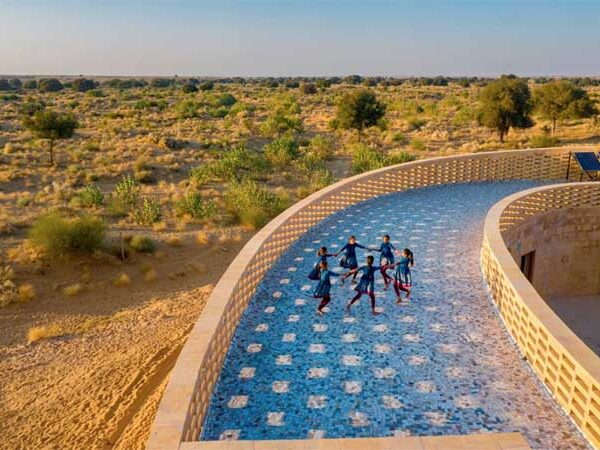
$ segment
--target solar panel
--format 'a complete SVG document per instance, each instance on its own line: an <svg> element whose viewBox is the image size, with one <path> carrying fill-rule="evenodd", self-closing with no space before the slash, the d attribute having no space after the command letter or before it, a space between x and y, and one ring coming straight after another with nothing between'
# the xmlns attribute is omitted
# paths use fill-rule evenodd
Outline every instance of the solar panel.
<svg viewBox="0 0 600 450"><path fill-rule="evenodd" d="M597 156L594 152L575 152L574 156L583 171L590 172L596 171L600 171L600 161Z"/></svg>

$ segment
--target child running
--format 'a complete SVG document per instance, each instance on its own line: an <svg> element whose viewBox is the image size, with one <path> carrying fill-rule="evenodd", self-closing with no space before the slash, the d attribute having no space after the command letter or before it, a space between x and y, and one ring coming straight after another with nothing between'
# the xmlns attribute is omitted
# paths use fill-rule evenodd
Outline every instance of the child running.
<svg viewBox="0 0 600 450"><path fill-rule="evenodd" d="M395 262L394 252L396 251L395 247L390 241L390 236L386 234L383 237L383 241L378 249L374 248L370 250L380 252L380 258L381 274L382 274L385 286L385 289L387 289L392 279L386 272L387 266L394 264Z"/></svg>
<svg viewBox="0 0 600 450"><path fill-rule="evenodd" d="M341 276L334 272L328 270L328 264L326 260L319 262L320 276L320 280L315 289L314 294L313 294L315 298L321 298L321 301L317 309L317 314L321 315L324 313L323 309L331 300L330 294L331 286L331 276L336 277Z"/></svg>
<svg viewBox="0 0 600 450"><path fill-rule="evenodd" d="M309 274L308 278L311 280L320 280L320 263L327 262L327 258L334 256L328 253L326 247L321 247L317 253L318 259L313 269Z"/></svg>
<svg viewBox="0 0 600 450"><path fill-rule="evenodd" d="M409 287L412 286L412 279L410 267L414 266L414 258L413 253L410 249L406 248L402 252L402 254L398 262L390 266L396 268L394 279L394 287L397 298L397 304L401 304L402 301L400 293L402 291L407 293L406 298L408 299L411 294Z"/></svg>
<svg viewBox="0 0 600 450"><path fill-rule="evenodd" d="M352 270L343 275L342 281L352 274L356 275L359 271L362 274L359 282L355 289L357 293L348 303L346 306L346 311L349 311L351 307L363 294L367 294L371 300L371 305L372 313L376 315L375 307L374 280L376 271L381 270L382 266L373 266L374 260L373 256L369 255L367 258L367 265Z"/></svg>
<svg viewBox="0 0 600 450"><path fill-rule="evenodd" d="M352 283L355 283L356 278L357 274L356 270L358 267L358 263L356 255L356 247L361 248L366 250L370 250L366 247L361 245L356 242L356 237L353 235L349 237L349 238L347 243L338 252L333 255L335 257L344 252L344 255L340 261L340 266L346 269L350 269L354 274Z"/></svg>

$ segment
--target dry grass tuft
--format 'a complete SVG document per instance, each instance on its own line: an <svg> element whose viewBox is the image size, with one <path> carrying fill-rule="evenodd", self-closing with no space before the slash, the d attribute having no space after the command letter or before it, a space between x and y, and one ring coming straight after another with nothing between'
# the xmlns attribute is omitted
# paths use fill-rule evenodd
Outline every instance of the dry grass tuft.
<svg viewBox="0 0 600 450"><path fill-rule="evenodd" d="M197 242L201 245L207 245L211 243L211 237L209 233L203 230L197 233Z"/></svg>
<svg viewBox="0 0 600 450"><path fill-rule="evenodd" d="M114 285L118 287L125 287L130 285L131 283L131 278L125 273L121 273L113 282Z"/></svg>
<svg viewBox="0 0 600 450"><path fill-rule="evenodd" d="M149 282L151 282L157 279L158 278L158 274L156 270L152 268L151 268L145 272L144 277L144 281Z"/></svg>
<svg viewBox="0 0 600 450"><path fill-rule="evenodd" d="M182 246L183 244L182 239L178 236L169 236L166 241L166 242L169 246L178 247Z"/></svg>
<svg viewBox="0 0 600 450"><path fill-rule="evenodd" d="M77 283L65 287L64 289L63 287L63 294L68 297L72 297L77 295L83 291L83 285Z"/></svg>
<svg viewBox="0 0 600 450"><path fill-rule="evenodd" d="M57 337L63 335L64 333L60 326L56 324L53 325L37 327L33 327L28 330L27 337L28 345L43 339L47 339Z"/></svg>
<svg viewBox="0 0 600 450"><path fill-rule="evenodd" d="M168 229L168 225L166 221L161 221L156 223L152 226L152 227L155 232L163 232L167 230Z"/></svg>
<svg viewBox="0 0 600 450"><path fill-rule="evenodd" d="M18 287L18 298L19 302L24 303L28 302L35 298L36 294L35 287L31 284L24 284Z"/></svg>

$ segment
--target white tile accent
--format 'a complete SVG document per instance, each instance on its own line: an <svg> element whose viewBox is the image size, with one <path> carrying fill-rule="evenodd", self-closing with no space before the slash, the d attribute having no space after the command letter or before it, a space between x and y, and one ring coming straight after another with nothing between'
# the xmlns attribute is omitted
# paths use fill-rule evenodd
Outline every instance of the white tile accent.
<svg viewBox="0 0 600 450"><path fill-rule="evenodd" d="M396 374L396 370L393 368L387 367L389 368L373 368L373 370L375 378L381 379L388 378L393 378Z"/></svg>
<svg viewBox="0 0 600 450"><path fill-rule="evenodd" d="M362 364L362 359L360 356L356 355L343 355L342 358L342 363L347 366L357 366Z"/></svg>
<svg viewBox="0 0 600 450"><path fill-rule="evenodd" d="M247 406L248 402L248 396L244 395L240 395L238 396L232 396L229 401L228 403L228 407L234 409L243 408Z"/></svg>
<svg viewBox="0 0 600 450"><path fill-rule="evenodd" d="M320 395L312 395L308 397L307 406L308 408L315 409L321 409L326 407L327 397L328 396Z"/></svg>
<svg viewBox="0 0 600 450"><path fill-rule="evenodd" d="M282 297L282 292L279 291L275 291L272 295L273 298L278 299Z"/></svg>
<svg viewBox="0 0 600 450"><path fill-rule="evenodd" d="M421 339L420 335L416 334L405 334L403 337L403 341L406 342L410 342L412 343L421 341Z"/></svg>
<svg viewBox="0 0 600 450"><path fill-rule="evenodd" d="M311 290L312 286L310 285L304 285L301 287L301 291L307 291Z"/></svg>
<svg viewBox="0 0 600 450"><path fill-rule="evenodd" d="M400 400L396 397L391 395L384 395L381 397L384 408L389 409L399 409L403 407L403 405Z"/></svg>
<svg viewBox="0 0 600 450"><path fill-rule="evenodd" d="M308 349L309 353L325 353L326 349L326 346L323 344L310 344Z"/></svg>
<svg viewBox="0 0 600 450"><path fill-rule="evenodd" d="M301 298L297 298L295 301L295 305L298 306L302 306L306 304L306 300Z"/></svg>
<svg viewBox="0 0 600 450"><path fill-rule="evenodd" d="M264 332L268 331L269 327L268 324L264 323L260 324L255 328L256 333L257 332Z"/></svg>
<svg viewBox="0 0 600 450"><path fill-rule="evenodd" d="M384 332L388 331L388 328L386 324L380 324L373 326L373 331L376 332Z"/></svg>
<svg viewBox="0 0 600 450"><path fill-rule="evenodd" d="M425 412L424 414L430 424L434 426L443 426L447 421L448 420L446 414L438 412Z"/></svg>
<svg viewBox="0 0 600 450"><path fill-rule="evenodd" d="M391 351L391 347L387 344L375 344L373 348L374 352L377 353L383 354L384 353L388 353Z"/></svg>
<svg viewBox="0 0 600 450"><path fill-rule="evenodd" d="M247 350L248 353L257 353L261 351L262 351L262 344L257 343L253 343L248 345Z"/></svg>
<svg viewBox="0 0 600 450"><path fill-rule="evenodd" d="M289 267L288 270L287 268L288 272L295 272L297 271L297 267L291 266L293 267Z"/></svg>
<svg viewBox="0 0 600 450"><path fill-rule="evenodd" d="M420 381L416 383L415 382L415 387L418 392L425 393L430 393L434 392L438 389L437 388L434 382L430 381Z"/></svg>
<svg viewBox="0 0 600 450"><path fill-rule="evenodd" d="M250 379L254 377L256 372L256 368L252 367L244 367L240 369L239 378L246 379Z"/></svg>
<svg viewBox="0 0 600 450"><path fill-rule="evenodd" d="M276 359L276 365L291 365L292 363L292 357L293 356L285 354L287 355L278 355Z"/></svg>
<svg viewBox="0 0 600 450"><path fill-rule="evenodd" d="M285 393L289 392L289 382L287 381L276 381L272 383L272 391L276 393Z"/></svg>
<svg viewBox="0 0 600 450"><path fill-rule="evenodd" d="M288 318L288 322L298 322L300 318L300 316L298 315L290 315Z"/></svg>
<svg viewBox="0 0 600 450"><path fill-rule="evenodd" d="M468 409L475 408L479 407L480 403L476 398L470 395L463 395L454 398L454 403L456 407L464 409Z"/></svg>
<svg viewBox="0 0 600 450"><path fill-rule="evenodd" d="M313 324L313 331L316 332L323 332L327 331L328 327L326 324Z"/></svg>
<svg viewBox="0 0 600 450"><path fill-rule="evenodd" d="M351 421L352 426L355 427L361 427L368 426L370 423L368 417L365 413L356 411L349 413L349 417Z"/></svg>
<svg viewBox="0 0 600 450"><path fill-rule="evenodd" d="M273 306L269 306L265 308L264 312L268 314L270 314L274 312L275 311L275 307Z"/></svg>
<svg viewBox="0 0 600 450"><path fill-rule="evenodd" d="M343 384L344 387L344 391L348 394L357 394L361 392L362 390L362 383L359 381L345 381Z"/></svg>
<svg viewBox="0 0 600 450"><path fill-rule="evenodd" d="M350 343L357 342L359 339L357 335L355 334L344 334L342 337L342 341L346 343Z"/></svg>
<svg viewBox="0 0 600 450"><path fill-rule="evenodd" d="M268 412L267 417L267 424L270 426L280 426L284 425L284 419L285 413L283 412Z"/></svg>
<svg viewBox="0 0 600 450"><path fill-rule="evenodd" d="M344 317L343 322L346 323L354 323L356 322L356 318L354 317Z"/></svg>
<svg viewBox="0 0 600 450"><path fill-rule="evenodd" d="M408 364L413 366L425 364L427 361L428 363L428 359L426 356L418 355L413 355L408 358Z"/></svg>
<svg viewBox="0 0 600 450"><path fill-rule="evenodd" d="M307 439L322 439L324 438L326 433L325 430L309 430L307 434Z"/></svg>
<svg viewBox="0 0 600 450"><path fill-rule="evenodd" d="M308 373L308 377L309 379L320 378L324 378L328 377L329 373L329 369L327 368L309 368Z"/></svg>
<svg viewBox="0 0 600 450"><path fill-rule="evenodd" d="M220 435L219 439L222 440L238 440L242 431L239 429L230 429L228 430L224 430Z"/></svg>
<svg viewBox="0 0 600 450"><path fill-rule="evenodd" d="M296 339L296 334L292 333L285 333L282 337L282 341L285 342L294 342Z"/></svg>

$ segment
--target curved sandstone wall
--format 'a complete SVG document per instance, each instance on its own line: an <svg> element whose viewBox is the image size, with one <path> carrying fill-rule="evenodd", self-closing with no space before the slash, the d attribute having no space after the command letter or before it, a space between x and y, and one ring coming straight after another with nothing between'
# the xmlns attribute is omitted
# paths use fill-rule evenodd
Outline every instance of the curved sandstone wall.
<svg viewBox="0 0 600 450"><path fill-rule="evenodd" d="M551 231L543 226L545 218L566 217L573 208L584 211L597 208L600 204L600 183L570 183L536 188L515 194L502 200L491 209L486 218L481 259L482 268L493 298L508 329L531 366L569 416L573 418L593 445L600 449L600 358L568 328L544 301L531 283L525 278L507 245L513 249L525 229L528 235L535 234L535 238L528 236L530 240L553 236L577 231L570 228L573 224L563 222L560 228ZM587 224L580 223L585 229Z"/></svg>
<svg viewBox="0 0 600 450"><path fill-rule="evenodd" d="M410 189L452 183L520 179L565 180L570 148L564 148L503 151L429 159L388 167L345 179L302 200L281 214L256 234L241 251L217 284L179 357L158 410L148 446L149 450L178 449L181 442L197 441L213 389L238 322L257 286L268 268L300 235L328 216L349 206L377 196ZM580 176L571 169L571 175L574 180Z"/></svg>
<svg viewBox="0 0 600 450"><path fill-rule="evenodd" d="M535 251L535 261L530 281L543 299L582 296L600 293L600 207L569 207L537 214L504 231L503 238L515 261L519 264L522 256Z"/></svg>

